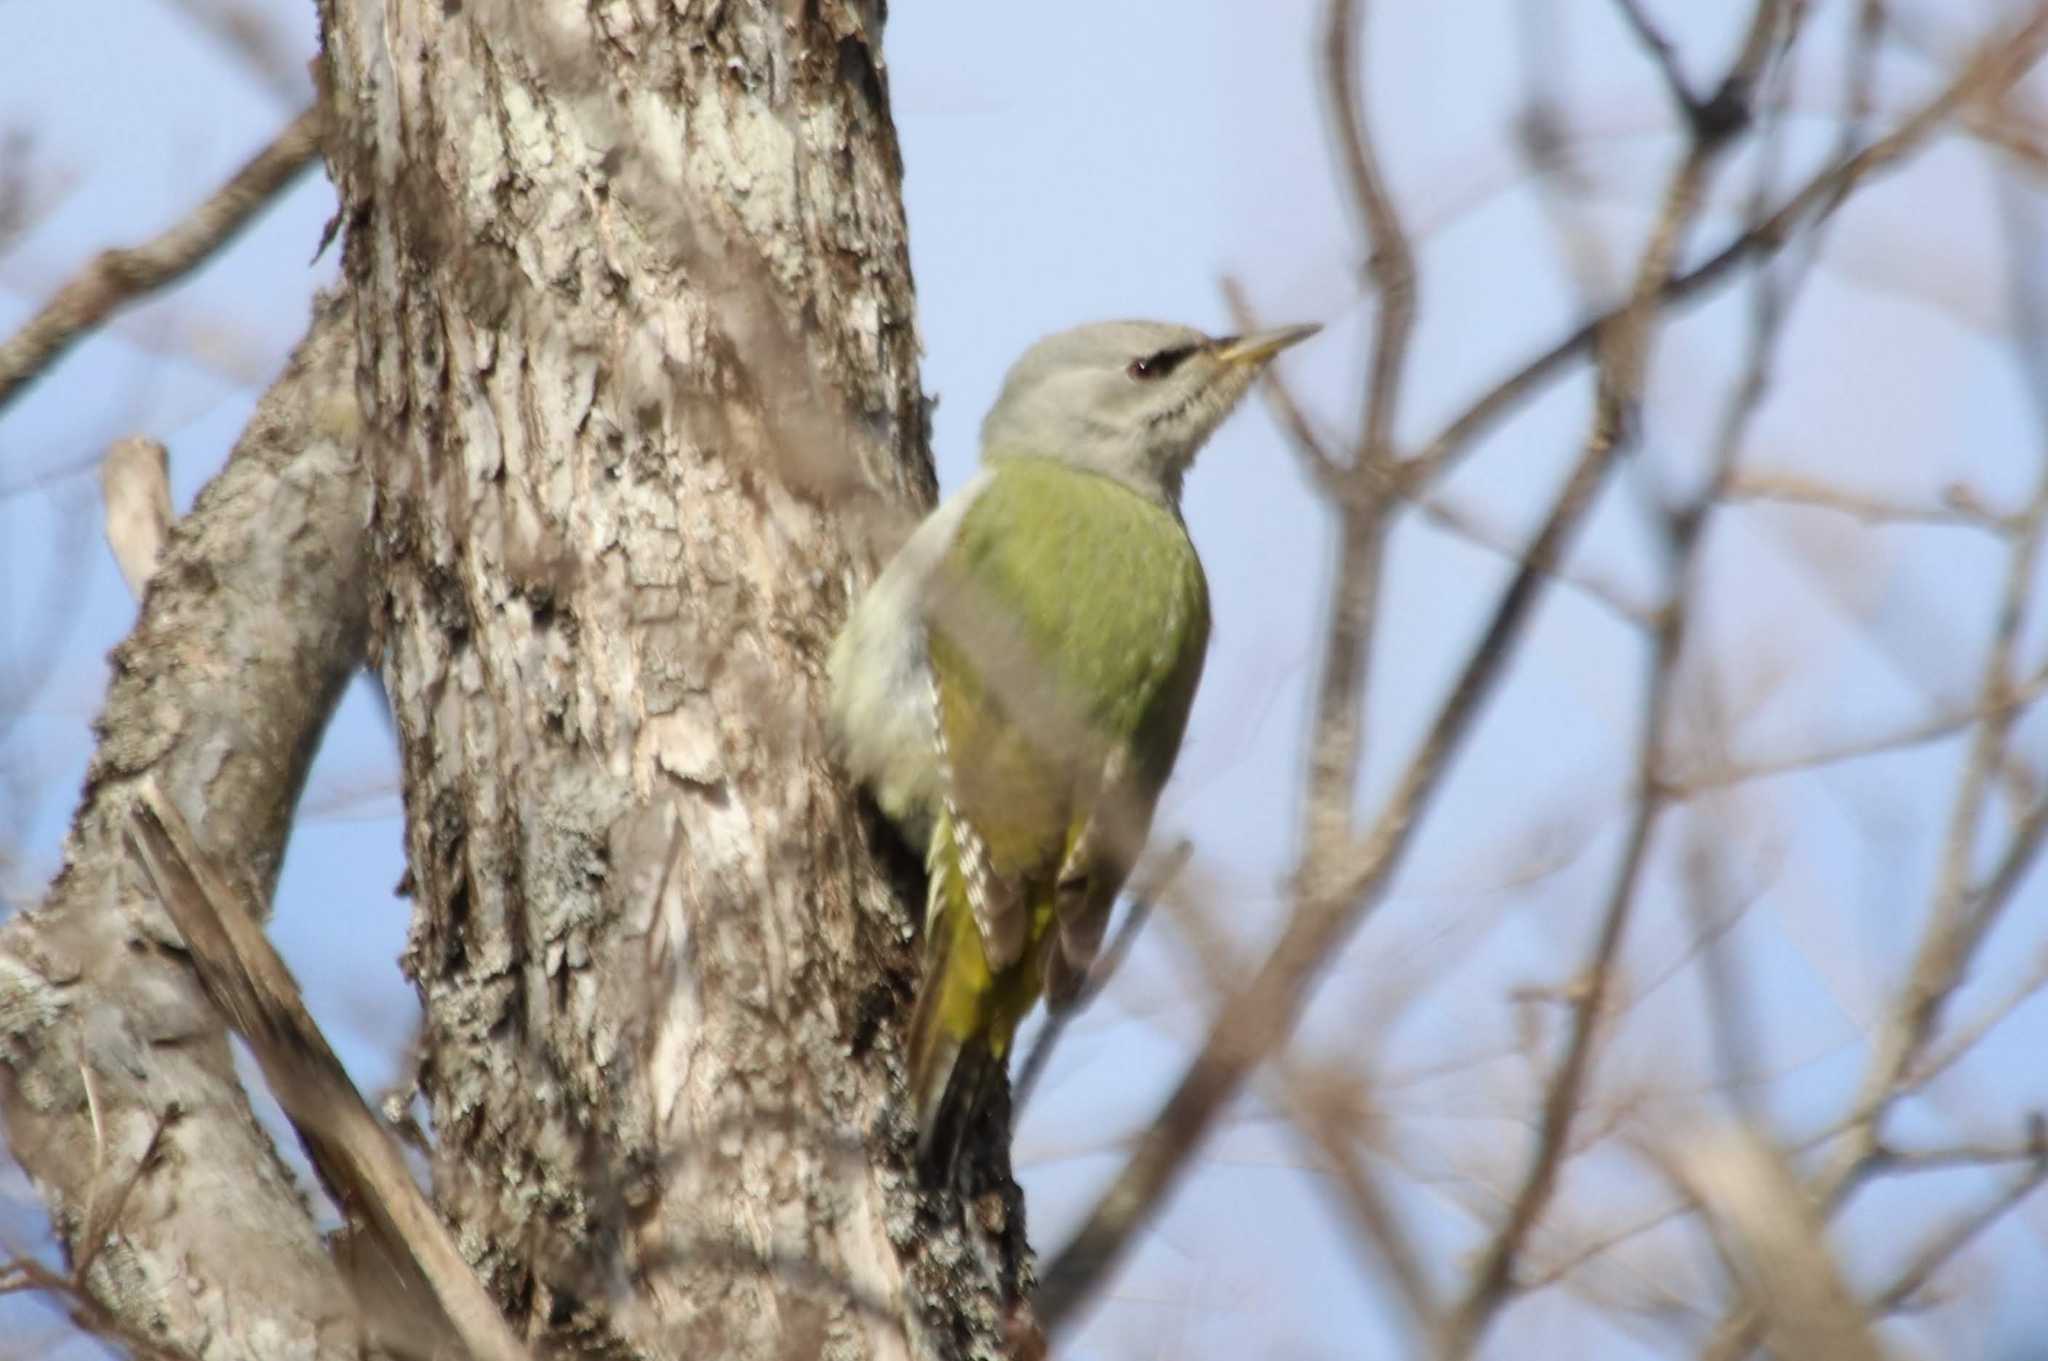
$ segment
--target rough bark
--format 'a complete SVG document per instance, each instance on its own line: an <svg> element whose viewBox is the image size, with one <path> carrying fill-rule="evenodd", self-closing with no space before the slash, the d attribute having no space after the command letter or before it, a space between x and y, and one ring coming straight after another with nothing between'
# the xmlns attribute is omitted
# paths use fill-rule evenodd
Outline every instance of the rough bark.
<svg viewBox="0 0 2048 1361"><path fill-rule="evenodd" d="M9 1150L34 1180L73 1265L118 1330L163 1348L202 1358L355 1356L346 1290L319 1239L305 1200L250 1110L219 1018L184 958L180 939L120 848L136 782L153 776L220 863L250 877L266 899L281 862L289 821L318 737L361 655L365 623L362 565L363 505L346 307L324 303L309 335L218 476L172 533L134 633L113 652L111 686L62 872L41 906L0 926L0 1099Z"/></svg>
<svg viewBox="0 0 2048 1361"><path fill-rule="evenodd" d="M374 454L372 644L401 734L415 923L405 962L425 1007L421 1084L433 1114L435 1193L487 1282L537 1340L616 1356L950 1356L1005 1351L1027 1287L1021 1211L998 1139L975 1160L957 1194L915 1189L898 1040L914 964L904 892L875 859L879 838L829 760L821 727L823 653L872 557L860 505L918 509L931 497L895 140L886 107L877 4L458 3L395 6L327 0L324 81L338 118L334 168L348 224L346 272L358 295L361 393Z"/></svg>

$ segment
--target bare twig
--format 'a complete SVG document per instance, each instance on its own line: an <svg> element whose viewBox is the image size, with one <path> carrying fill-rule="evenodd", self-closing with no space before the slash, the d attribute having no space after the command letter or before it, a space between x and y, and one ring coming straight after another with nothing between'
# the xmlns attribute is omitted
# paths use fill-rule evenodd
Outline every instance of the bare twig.
<svg viewBox="0 0 2048 1361"><path fill-rule="evenodd" d="M1948 738L1985 720L1996 709L2023 710L2048 692L2048 671L2043 671L2016 686L1989 706L1979 703L1933 716L1897 730L1775 758L1727 762L1700 770L1672 772L1668 778L1676 797L1687 798L1739 783L1769 778L1896 751Z"/></svg>
<svg viewBox="0 0 2048 1361"><path fill-rule="evenodd" d="M1441 1306L1418 1253L1415 1236L1396 1211L1357 1145L1363 1121L1353 1102L1343 1100L1351 1084L1315 1079L1286 1064L1281 1071L1281 1093L1294 1124L1320 1153L1340 1193L1340 1203L1361 1244L1386 1269L1417 1337L1430 1338L1439 1326Z"/></svg>
<svg viewBox="0 0 2048 1361"><path fill-rule="evenodd" d="M1687 1152L1675 1172L1704 1209L1729 1268L1755 1306L1763 1332L1772 1342L1776 1356L1839 1358L1843 1361L1881 1361L1883 1354L1858 1304L1839 1275L1826 1244L1822 1218L1782 1158L1763 1141L1747 1131L1731 1131Z"/></svg>
<svg viewBox="0 0 2048 1361"><path fill-rule="evenodd" d="M1980 1235L2026 1199L2048 1179L2048 1161L2036 1147L2029 1165L2008 1179L2000 1189L1980 1205L1964 1213L1929 1237L1923 1246L1888 1285L1869 1302L1870 1312L1879 1315L1909 1309L1941 1269Z"/></svg>
<svg viewBox="0 0 2048 1361"><path fill-rule="evenodd" d="M2048 953L2044 953L2037 961L2033 969L1996 1002L1989 1005L1967 1023L1950 1027L1946 1043L1939 1049L1930 1053L1909 1072L1907 1082L1916 1089L1927 1085L1972 1051L1983 1038L2048 986Z"/></svg>
<svg viewBox="0 0 2048 1361"><path fill-rule="evenodd" d="M1345 467L1333 454L1331 441L1318 432L1285 375L1270 366L1261 377L1261 392L1311 478L1330 496L1341 500ZM1428 521L1493 555L1519 564L1523 551L1505 530L1490 525L1476 512L1457 504L1446 492L1434 491L1416 494L1382 472L1377 489L1409 503ZM1649 628L1654 622L1651 609L1629 596L1619 585L1600 577L1559 566L1550 574L1554 581L1582 595L1632 627ZM1236 327L1247 332L1262 325L1240 281L1226 276L1221 286Z"/></svg>
<svg viewBox="0 0 2048 1361"><path fill-rule="evenodd" d="M1317 693L1315 725L1318 736L1309 759L1304 839L1310 847L1334 848L1352 833L1358 777L1364 762L1364 714L1375 615L1384 558L1387 502L1381 492L1395 460L1396 411L1413 329L1417 284L1413 257L1404 226L1388 192L1355 77L1363 46L1362 14L1357 0L1330 0L1324 30L1324 86L1341 160L1370 245L1369 273L1380 294L1363 403L1360 444L1347 475L1337 482L1340 517L1338 557L1325 634L1327 641Z"/></svg>
<svg viewBox="0 0 2048 1361"><path fill-rule="evenodd" d="M304 67L260 7L245 0L171 0L214 43L280 100L296 101L304 96L307 81Z"/></svg>
<svg viewBox="0 0 2048 1361"><path fill-rule="evenodd" d="M0 410L83 337L123 305L177 281L227 243L317 158L322 120L317 107L303 113L182 222L142 247L104 251L68 283L19 331L0 344Z"/></svg>
<svg viewBox="0 0 2048 1361"><path fill-rule="evenodd" d="M1875 1159L1875 1171L1884 1174L1904 1174L1999 1166L2017 1162L2039 1163L2048 1158L2048 1147L2040 1119L2035 1117L2025 1138L2017 1141L1989 1143L1964 1143L1941 1147L1913 1149L1883 1147Z"/></svg>
<svg viewBox="0 0 2048 1361"><path fill-rule="evenodd" d="M24 1253L12 1250L5 1259L0 1259L0 1296L34 1291L62 1301L73 1322L83 1333L126 1349L131 1355L151 1361L181 1361L182 1355L165 1349L146 1336L79 1286L77 1277L66 1278Z"/></svg>
<svg viewBox="0 0 2048 1361"><path fill-rule="evenodd" d="M1680 68L1675 48L1642 8L1640 0L1615 0L1616 6L1630 29L1652 57L1674 103L1691 124L1701 118L1701 103L1691 91Z"/></svg>
<svg viewBox="0 0 2048 1361"><path fill-rule="evenodd" d="M1775 504L1830 511L1871 524L1929 525L1971 528L2002 534L2012 532L2018 517L2000 514L1978 503L1960 487L1952 490L1945 505L1931 506L1890 500L1787 473L1746 472L1734 480L1726 492L1730 501Z"/></svg>
<svg viewBox="0 0 2048 1361"><path fill-rule="evenodd" d="M1812 176L1767 219L1749 227L1695 268L1674 276L1659 292L1663 302L1688 302L1718 284L1739 264L1780 251L1811 221L1828 216L1849 191L1876 173L1895 167L1958 113L2003 94L2027 74L2048 42L2048 12L2037 10L2022 22L1985 40L1944 88L1883 136L1846 159L1833 161ZM1411 487L1435 482L1464 450L1589 351L1618 313L1611 311L1584 324L1485 390L1402 467L1403 478Z"/></svg>
<svg viewBox="0 0 2048 1361"><path fill-rule="evenodd" d="M1387 187L1359 97L1355 75L1362 60L1363 27L1360 0L1332 0L1328 9L1323 50L1325 87L1342 162L1354 203L1362 215L1370 248L1369 273L1378 293L1379 307L1365 397L1362 450L1357 467L1392 464L1398 401L1414 324L1417 282L1413 251Z"/></svg>
<svg viewBox="0 0 2048 1361"><path fill-rule="evenodd" d="M1962 123L1968 133L2003 152L2014 166L2037 178L2048 178L2048 131L2034 112L2013 107L2011 98L2003 96L1964 113ZM1933 37L1923 19L1909 10L1885 17L1890 36L1921 57L1938 62L1950 61L1953 54ZM1878 0L1866 0L1866 8L1878 8Z"/></svg>
<svg viewBox="0 0 2048 1361"><path fill-rule="evenodd" d="M2048 834L2048 800L2037 807L2014 834L2000 865L1981 888L1972 888L1970 865L1993 772L2002 762L2005 741L2014 720L2012 664L2048 522L2048 457L2042 458L2037 491L2009 557L1996 629L1984 666L1979 701L1985 715L1978 723L1952 808L1932 910L1896 1009L1886 1018L1847 1124L1847 1137L1820 1180L1821 1200L1832 1208L1851 1189L1878 1148L1881 1121L1905 1089L1904 1079L1926 1049L1945 1003L1959 985L1978 946Z"/></svg>
<svg viewBox="0 0 2048 1361"><path fill-rule="evenodd" d="M305 1007L293 977L257 924L261 916L249 890L236 888L205 858L177 809L144 776L127 832L127 847L184 937L195 969L223 1014L244 1038L318 1168L343 1204L367 1212L393 1251L393 1261L412 1261L467 1350L482 1361L522 1361L527 1355L414 1180L397 1144L364 1103Z"/></svg>
<svg viewBox="0 0 2048 1361"><path fill-rule="evenodd" d="M1512 1290L1518 1257L1549 1202L1566 1156L1620 947L1632 917L1652 831L1669 798L1658 770L1674 715L1674 677L1683 651L1687 614L1683 607L1693 575L1702 522L1716 488L1712 482L1692 509L1667 517L1675 605L1664 613L1655 633L1643 703L1636 796L1623 851L1590 956L1574 986L1569 1038L1543 1094L1536 1143L1501 1224L1483 1249L1462 1298L1447 1319L1438 1343L1441 1356L1468 1357ZM1707 180L1726 142L1725 136L1698 131L1672 177L1656 225L1637 268L1629 301L1602 342L1597 420L1633 423L1633 410L1640 399L1656 302L1671 274L1684 236L1699 212ZM1742 63L1763 60L1763 44L1752 40L1724 82L1724 89L1749 89L1757 74ZM1751 37L1776 30L1778 0L1760 0L1751 22ZM1725 477L1733 443L1723 449L1716 478ZM1747 115L1727 125L1740 128Z"/></svg>
<svg viewBox="0 0 2048 1361"><path fill-rule="evenodd" d="M1050 1061L1050 1057L1072 1017L1090 1005L1098 997L1125 962L1148 921L1156 898L1168 890L1193 855L1193 844L1183 838L1166 854L1145 880L1131 889L1125 918L1116 933L1093 962L1081 991L1067 1004L1051 1012L1012 1084L1011 1119L1013 1128L1021 1122L1022 1114Z"/></svg>
<svg viewBox="0 0 2048 1361"><path fill-rule="evenodd" d="M1675 1200L1660 1209L1582 1243L1533 1270L1526 1270L1517 1283L1517 1289L1525 1295L1561 1283L1599 1257L1696 1211L1698 1205L1689 1196Z"/></svg>
<svg viewBox="0 0 2048 1361"><path fill-rule="evenodd" d="M79 1241L83 1244L72 1266L72 1276L82 1289L92 1266L105 1246L108 1233L118 1223L136 1185L156 1159L166 1133L179 1117L180 1111L173 1104L159 1113L149 1138L113 1196L103 1204L99 1201L96 1185ZM96 1138L104 1138L95 1110ZM83 1071L89 1073L91 1067L83 1065Z"/></svg>

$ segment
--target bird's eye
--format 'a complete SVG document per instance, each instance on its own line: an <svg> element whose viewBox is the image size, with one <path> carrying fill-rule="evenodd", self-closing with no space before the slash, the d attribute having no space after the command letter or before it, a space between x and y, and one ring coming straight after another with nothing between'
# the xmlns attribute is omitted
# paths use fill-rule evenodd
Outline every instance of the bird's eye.
<svg viewBox="0 0 2048 1361"><path fill-rule="evenodd" d="M1160 378L1169 374L1194 351L1195 346L1181 346L1167 349L1135 359L1127 367L1127 374L1135 381L1148 381Z"/></svg>

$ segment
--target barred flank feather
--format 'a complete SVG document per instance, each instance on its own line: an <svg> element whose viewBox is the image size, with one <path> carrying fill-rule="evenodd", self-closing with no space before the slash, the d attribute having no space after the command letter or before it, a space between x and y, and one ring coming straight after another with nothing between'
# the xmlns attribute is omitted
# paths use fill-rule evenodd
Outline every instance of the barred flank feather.
<svg viewBox="0 0 2048 1361"><path fill-rule="evenodd" d="M1015 1030L1037 997L1043 954L1037 942L1021 960L997 974L990 971L981 932L971 908L954 817L943 812L935 825L926 860L930 879L923 978L908 1036L909 1084L919 1132L917 1161L928 1184L948 1179L959 1149L1000 1083Z"/></svg>
<svg viewBox="0 0 2048 1361"><path fill-rule="evenodd" d="M974 1111L991 1055L983 1033L987 1025L988 973L978 930L970 910L953 815L941 813L927 849L928 895L923 979L911 1023L908 1047L911 1095L918 1126L918 1163L928 1182L948 1177L964 1128Z"/></svg>

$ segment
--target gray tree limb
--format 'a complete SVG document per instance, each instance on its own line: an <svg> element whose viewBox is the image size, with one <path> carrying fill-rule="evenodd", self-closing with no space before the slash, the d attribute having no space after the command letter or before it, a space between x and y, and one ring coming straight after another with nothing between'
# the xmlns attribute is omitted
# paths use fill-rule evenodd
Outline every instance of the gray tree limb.
<svg viewBox="0 0 2048 1361"><path fill-rule="evenodd" d="M65 850L65 866L44 902L0 927L0 1110L10 1151L33 1179L84 1288L133 1335L196 1358L340 1357L357 1354L346 1285L322 1246L303 1196L252 1113L218 1017L189 966L178 934L145 889L121 842L137 782L152 778L191 823L209 852L268 896L315 743L362 653L362 505L347 307L329 301L220 473L173 531L133 634L115 650L97 749Z"/></svg>
<svg viewBox="0 0 2048 1361"><path fill-rule="evenodd" d="M320 112L309 107L183 220L141 247L104 250L79 274L67 282L21 330L0 342L0 410L115 311L145 295L178 281L225 245L319 157Z"/></svg>

